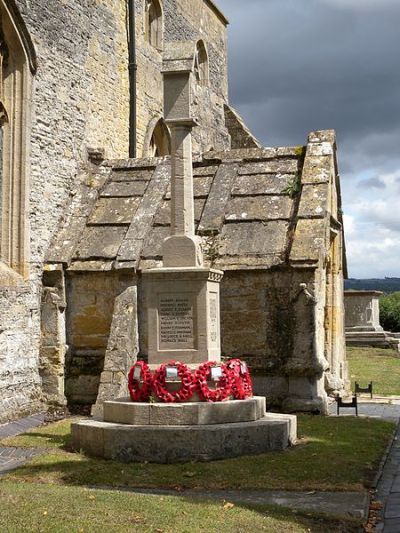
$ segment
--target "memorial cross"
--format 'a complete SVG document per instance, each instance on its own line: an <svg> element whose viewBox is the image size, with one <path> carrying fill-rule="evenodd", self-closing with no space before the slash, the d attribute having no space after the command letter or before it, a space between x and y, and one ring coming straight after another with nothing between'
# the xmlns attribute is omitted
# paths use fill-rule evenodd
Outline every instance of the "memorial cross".
<svg viewBox="0 0 400 533"><path fill-rule="evenodd" d="M171 236L163 242L163 267L203 267L201 248L201 239L195 235L192 157L192 130L196 123L191 116L191 92L192 70L164 72L164 82L165 102L164 109L166 122L171 132Z"/></svg>

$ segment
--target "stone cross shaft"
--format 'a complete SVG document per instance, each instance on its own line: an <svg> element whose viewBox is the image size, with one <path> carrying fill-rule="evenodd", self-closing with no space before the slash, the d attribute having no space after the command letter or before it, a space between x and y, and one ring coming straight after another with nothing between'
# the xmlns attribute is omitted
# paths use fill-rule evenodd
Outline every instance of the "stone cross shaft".
<svg viewBox="0 0 400 533"><path fill-rule="evenodd" d="M171 135L171 236L164 241L162 250L163 256L163 266L167 268L194 267L203 267L203 261L201 247L201 239L195 235L192 157L192 130L196 123L191 117L191 70L171 72L164 72L164 90L166 123L170 129Z"/></svg>
<svg viewBox="0 0 400 533"><path fill-rule="evenodd" d="M171 143L172 154L171 167L172 171L171 194L171 235L176 236L180 235L191 236L195 235L194 222L193 178L192 163L192 148L191 133L194 122L190 120L177 122L173 121L169 122L172 136Z"/></svg>

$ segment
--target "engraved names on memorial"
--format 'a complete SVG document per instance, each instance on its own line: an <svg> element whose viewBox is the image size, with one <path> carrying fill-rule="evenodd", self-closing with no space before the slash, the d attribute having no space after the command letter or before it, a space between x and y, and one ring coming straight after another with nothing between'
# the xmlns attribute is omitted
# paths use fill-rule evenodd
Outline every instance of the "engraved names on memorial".
<svg viewBox="0 0 400 533"><path fill-rule="evenodd" d="M176 349L195 349L194 330L194 318L193 303L194 299L193 295L188 293L172 294L167 293L159 295L158 315L159 315L159 350Z"/></svg>
<svg viewBox="0 0 400 533"><path fill-rule="evenodd" d="M212 344L217 344L219 336L218 305L218 293L210 293L209 305L210 307L210 340Z"/></svg>

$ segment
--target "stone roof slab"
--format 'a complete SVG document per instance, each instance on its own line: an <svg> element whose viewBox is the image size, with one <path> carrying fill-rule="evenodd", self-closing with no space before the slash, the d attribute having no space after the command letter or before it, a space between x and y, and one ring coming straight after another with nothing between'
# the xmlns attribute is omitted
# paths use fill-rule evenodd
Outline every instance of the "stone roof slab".
<svg viewBox="0 0 400 533"><path fill-rule="evenodd" d="M225 218L228 221L248 221L253 220L264 221L278 219L283 219L290 220L293 202L289 196L243 196L231 198L226 209Z"/></svg>
<svg viewBox="0 0 400 533"><path fill-rule="evenodd" d="M337 213L341 223L340 198L336 176L335 146L331 132L317 132L307 147L291 147L238 149L225 152L212 152L194 157L193 180L197 231L205 240L215 239L215 248L219 253L212 258L215 266L227 269L262 269L291 266L314 269L329 248L329 230ZM160 264L162 242L170 233L170 157L106 161L95 169L80 193L74 197L46 261L67 264L71 270L103 270L127 268L139 270Z"/></svg>
<svg viewBox="0 0 400 533"><path fill-rule="evenodd" d="M233 196L246 196L265 195L270 194L274 195L283 194L287 194L285 191L289 186L293 178L293 174L255 174L251 175L243 175L237 176L233 184L232 193Z"/></svg>

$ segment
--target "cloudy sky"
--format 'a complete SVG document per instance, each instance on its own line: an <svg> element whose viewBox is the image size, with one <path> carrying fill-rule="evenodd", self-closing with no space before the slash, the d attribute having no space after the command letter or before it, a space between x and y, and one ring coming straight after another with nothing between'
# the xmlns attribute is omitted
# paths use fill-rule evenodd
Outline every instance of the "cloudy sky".
<svg viewBox="0 0 400 533"><path fill-rule="evenodd" d="M337 133L339 164L343 193L346 238L350 277L400 277L400 0L216 0L229 19L230 87L231 102L238 110L257 137L265 146L305 144L308 131L334 128Z"/></svg>

